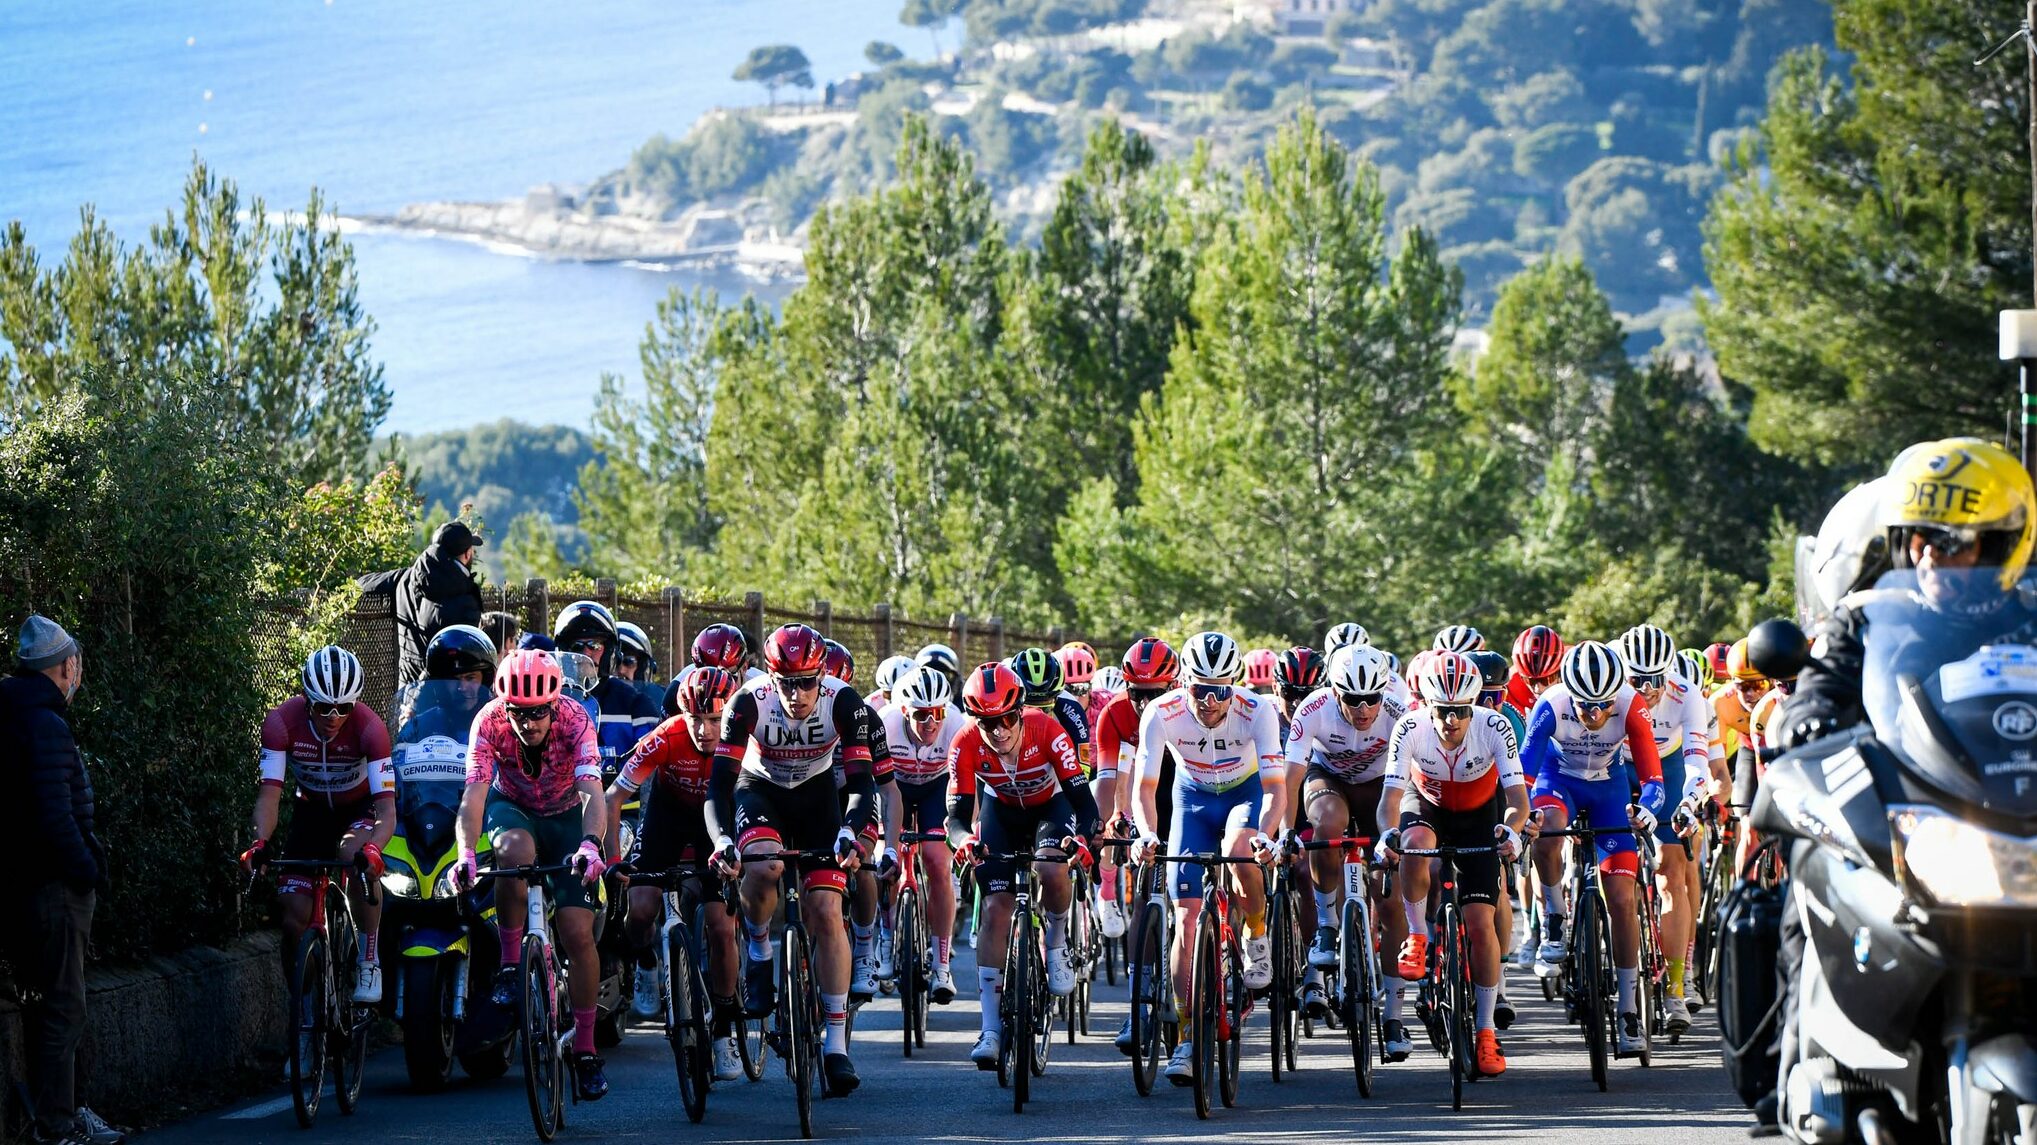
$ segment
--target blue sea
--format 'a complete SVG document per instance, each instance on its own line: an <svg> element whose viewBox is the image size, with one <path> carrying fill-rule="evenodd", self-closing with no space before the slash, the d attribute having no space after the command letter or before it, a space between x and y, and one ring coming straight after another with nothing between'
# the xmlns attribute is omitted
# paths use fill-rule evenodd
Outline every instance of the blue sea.
<svg viewBox="0 0 2037 1145"><path fill-rule="evenodd" d="M513 199L540 182L583 183L622 165L636 146L657 131L677 136L711 106L762 102L762 92L729 76L754 45L795 42L823 82L861 68L864 43L881 37L921 52L924 33L897 24L898 0L604 0L588 4L509 4L454 0L215 0L193 4L150 0L5 0L0 5L0 220L21 219L47 267L59 261L87 202L127 241L138 241L177 199L195 153L274 211L301 211L315 185L342 214L391 212L411 201ZM372 344L395 398L388 429L412 434L510 416L530 422L586 423L601 372L636 373L636 344L657 300L674 284L783 295L740 278L548 261L451 240L368 233L353 236L363 303L379 327Z"/></svg>

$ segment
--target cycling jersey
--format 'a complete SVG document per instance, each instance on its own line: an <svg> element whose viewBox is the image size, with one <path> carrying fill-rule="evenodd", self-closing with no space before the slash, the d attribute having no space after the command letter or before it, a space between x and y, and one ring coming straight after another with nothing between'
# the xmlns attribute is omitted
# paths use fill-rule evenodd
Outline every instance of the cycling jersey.
<svg viewBox="0 0 2037 1145"><path fill-rule="evenodd" d="M1070 738L1075 748L1079 764L1085 776L1091 772L1091 754L1092 731L1084 702L1066 691L1059 692L1050 707L1040 709L1050 712Z"/></svg>
<svg viewBox="0 0 2037 1145"><path fill-rule="evenodd" d="M1489 806L1500 789L1526 786L1515 738L1506 718L1494 709L1474 706L1460 746L1446 749L1433 719L1428 713L1411 712L1401 717L1392 730L1385 781L1388 787L1411 789L1426 803L1447 812L1468 811Z"/></svg>
<svg viewBox="0 0 2037 1145"><path fill-rule="evenodd" d="M1369 729L1360 732L1345 716L1333 690L1326 687L1313 691L1296 707L1286 737L1285 760L1288 767L1306 766L1325 772L1346 783L1364 783L1380 778L1386 770L1388 743L1394 727L1404 713L1400 704L1388 696Z"/></svg>
<svg viewBox="0 0 2037 1145"><path fill-rule="evenodd" d="M769 678L745 686L727 703L716 758L740 766L741 774L782 787L795 787L834 768L838 756L842 770L850 775L872 774L871 728L875 721L867 717L868 709L852 688L831 676L820 679L820 693L812 713L802 720L792 720L775 685Z"/></svg>
<svg viewBox="0 0 2037 1145"><path fill-rule="evenodd" d="M1718 737L1724 757L1734 756L1740 747L1751 742L1750 713L1735 684L1729 682L1714 689L1710 698L1718 726Z"/></svg>
<svg viewBox="0 0 2037 1145"><path fill-rule="evenodd" d="M1236 687L1216 727L1206 727L1197 717L1194 703L1187 688L1177 688L1150 702L1140 721L1136 774L1141 778L1160 775L1163 752L1171 749L1177 761L1175 775L1177 788L1220 793L1239 786L1259 774L1277 781L1284 769L1274 704L1267 698Z"/></svg>
<svg viewBox="0 0 2037 1145"><path fill-rule="evenodd" d="M920 743L911 734L912 723L908 709L901 703L892 703L877 712L883 727L891 769L898 782L917 784L946 779L951 747L964 722L964 716L950 703L938 731L930 742Z"/></svg>
<svg viewBox="0 0 2037 1145"><path fill-rule="evenodd" d="M300 694L269 711L260 728L259 783L283 787L288 777L294 774L300 798L318 797L331 808L395 793L391 738L381 717L366 704L356 703L350 716L330 740L322 740L311 724L309 701Z"/></svg>
<svg viewBox="0 0 2037 1145"><path fill-rule="evenodd" d="M1698 689L1672 676L1668 678L1656 703L1647 709L1664 777L1666 797L1679 801L1687 797L1701 786L1709 771L1708 765L1716 750L1710 736L1711 708Z"/></svg>
<svg viewBox="0 0 2037 1145"><path fill-rule="evenodd" d="M1093 740L1098 734L1104 711L1116 697L1118 693L1093 687L1084 699L1085 715L1091 730ZM1097 752L1093 743L1092 762L1097 760Z"/></svg>
<svg viewBox="0 0 2037 1145"><path fill-rule="evenodd" d="M514 732L505 702L498 698L486 704L476 716L470 733L465 785L485 784L517 806L541 816L552 816L577 808L579 799L575 784L581 780L602 781L601 763L594 720L581 705L565 697L556 702L547 738L540 748L535 770L525 762L526 750Z"/></svg>
<svg viewBox="0 0 2037 1145"><path fill-rule="evenodd" d="M600 711L597 742L605 774L613 774L641 738L657 726L660 719L660 699L653 699L633 684L617 676L608 676L589 695Z"/></svg>
<svg viewBox="0 0 2037 1145"><path fill-rule="evenodd" d="M1128 746L1135 754L1139 744L1140 714L1129 695L1119 695L1112 698L1105 706L1094 728L1096 765L1095 773L1098 778L1115 777L1121 769L1120 760L1123 749Z"/></svg>
<svg viewBox="0 0 2037 1145"><path fill-rule="evenodd" d="M1749 713L1747 720L1753 746L1760 752L1776 746L1777 738L1773 723L1789 696L1781 688L1772 686L1759 699Z"/></svg>
<svg viewBox="0 0 2037 1145"><path fill-rule="evenodd" d="M683 717L675 716L665 721L640 740L616 781L616 786L628 793L635 793L654 778L660 789L695 807L704 803L709 790L714 752L700 750L694 743Z"/></svg>
<svg viewBox="0 0 2037 1145"><path fill-rule="evenodd" d="M1505 688L1504 701L1524 713L1531 710L1536 700L1536 696L1528 686L1526 677L1516 670L1509 675Z"/></svg>
<svg viewBox="0 0 2037 1145"><path fill-rule="evenodd" d="M1627 748L1642 784L1662 782L1662 768L1648 707L1630 685L1622 684L1606 721L1596 732L1584 725L1567 687L1559 682L1544 692L1529 716L1527 740L1521 752L1524 772L1537 778L1553 764L1565 776L1589 782L1606 780Z"/></svg>
<svg viewBox="0 0 2037 1145"><path fill-rule="evenodd" d="M1039 709L1025 709L1022 716L1020 744L1009 760L992 750L981 728L973 723L955 736L951 745L949 793L951 800L966 799L973 802L979 789L1002 802L1024 807L1043 806L1062 790L1087 790L1072 740L1054 717Z"/></svg>

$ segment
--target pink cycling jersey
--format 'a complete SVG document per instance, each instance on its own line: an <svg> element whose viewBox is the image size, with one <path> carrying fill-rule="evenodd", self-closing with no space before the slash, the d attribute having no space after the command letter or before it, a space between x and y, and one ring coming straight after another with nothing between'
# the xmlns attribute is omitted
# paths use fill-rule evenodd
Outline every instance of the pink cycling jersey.
<svg viewBox="0 0 2037 1145"><path fill-rule="evenodd" d="M499 697L484 706L473 721L466 772L466 785L487 784L523 809L542 816L556 815L578 806L579 796L574 784L581 779L601 783L602 771L595 724L581 705L567 698L557 701L550 731L534 771L525 765L523 748L508 717L506 705Z"/></svg>

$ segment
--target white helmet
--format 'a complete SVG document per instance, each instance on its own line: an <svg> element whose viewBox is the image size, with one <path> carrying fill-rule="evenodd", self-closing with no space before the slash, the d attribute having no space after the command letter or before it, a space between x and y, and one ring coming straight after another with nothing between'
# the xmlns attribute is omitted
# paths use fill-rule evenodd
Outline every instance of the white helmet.
<svg viewBox="0 0 2037 1145"><path fill-rule="evenodd" d="M1364 645L1343 648L1331 657L1326 678L1331 688L1340 693L1361 695L1383 693L1389 685L1391 674L1387 658L1380 650Z"/></svg>
<svg viewBox="0 0 2037 1145"><path fill-rule="evenodd" d="M1880 526L1878 511L1891 479L1884 476L1859 485L1841 497L1825 517L1807 553L1800 546L1797 573L1800 619L1811 624L1826 618L1842 597L1869 585L1890 567L1886 530Z"/></svg>
<svg viewBox="0 0 2037 1145"><path fill-rule="evenodd" d="M1207 631L1191 636L1184 644L1182 656L1185 674L1192 679L1204 681L1227 682L1235 681L1241 668L1241 656L1236 640L1221 632Z"/></svg>
<svg viewBox="0 0 2037 1145"><path fill-rule="evenodd" d="M1483 635L1469 625L1453 624L1439 630L1432 644L1432 649L1439 652L1455 652L1464 654L1484 650L1486 645Z"/></svg>
<svg viewBox="0 0 2037 1145"><path fill-rule="evenodd" d="M1353 622L1344 622L1332 626L1325 634L1324 644L1327 655L1333 656L1341 649L1348 646L1365 646L1370 644L1369 634L1363 626Z"/></svg>
<svg viewBox="0 0 2037 1145"><path fill-rule="evenodd" d="M364 675L361 663L353 653L333 644L316 650L307 658L301 673L302 690L307 699L317 704L347 704L357 701L363 689Z"/></svg>
<svg viewBox="0 0 2037 1145"><path fill-rule="evenodd" d="M940 643L933 643L925 646L919 651L914 661L916 665L923 667L932 667L951 676L959 674L960 668L959 657L951 647Z"/></svg>
<svg viewBox="0 0 2037 1145"><path fill-rule="evenodd" d="M1466 654L1450 651L1435 651L1418 674L1417 687L1422 699L1429 705L1455 705L1475 702L1484 686L1483 676L1475 663Z"/></svg>
<svg viewBox="0 0 2037 1145"><path fill-rule="evenodd" d="M907 673L914 669L914 663L909 657L894 655L882 660L874 674L874 687L889 694L893 692L899 680Z"/></svg>
<svg viewBox="0 0 2037 1145"><path fill-rule="evenodd" d="M892 697L904 706L914 708L944 708L952 701L953 688L945 675L929 666L914 669L899 679Z"/></svg>
<svg viewBox="0 0 2037 1145"><path fill-rule="evenodd" d="M1121 669L1113 665L1105 665L1098 668L1092 680L1092 691L1098 691L1121 694L1127 690L1127 683Z"/></svg>
<svg viewBox="0 0 2037 1145"><path fill-rule="evenodd" d="M1561 682L1574 700L1585 703L1602 703L1611 701L1617 696L1624 682L1625 670L1620 655L1605 644L1595 641L1583 641L1566 652L1560 670Z"/></svg>
<svg viewBox="0 0 2037 1145"><path fill-rule="evenodd" d="M1674 667L1676 651L1673 639L1660 628L1649 624L1642 624L1629 629L1621 638L1619 649L1631 673L1639 675L1653 675L1668 672Z"/></svg>

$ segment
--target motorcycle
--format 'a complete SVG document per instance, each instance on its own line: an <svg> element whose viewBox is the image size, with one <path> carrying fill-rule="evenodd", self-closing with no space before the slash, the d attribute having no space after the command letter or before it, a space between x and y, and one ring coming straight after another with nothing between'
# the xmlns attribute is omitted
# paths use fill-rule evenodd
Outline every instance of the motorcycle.
<svg viewBox="0 0 2037 1145"><path fill-rule="evenodd" d="M489 1005L489 978L499 961L492 897L486 886L464 898L454 891L447 876L459 857L454 828L464 787L469 734L474 716L490 696L486 686L450 680L423 680L404 687L395 698L396 728L392 757L397 782L398 828L385 850L383 950L397 952L391 1006L403 1033L406 1069L414 1090L432 1092L448 1083L456 1059L470 1076L486 1079L500 1076L509 1068L516 1029L513 1012ZM484 836L477 845L484 856L490 848Z"/></svg>
<svg viewBox="0 0 2037 1145"><path fill-rule="evenodd" d="M1751 825L1787 846L1790 887L1784 910L1800 920L1806 946L1795 974L1795 1054L1785 1051L1779 1110L1782 1130L1800 1142L2037 1142L2037 781L2037 611L2019 598L1987 613L1931 608L1914 570L1897 570L1861 599L1868 622L1862 692L1866 722L1773 761L1760 782ZM1799 664L1756 662L1771 679L1793 676Z"/></svg>

